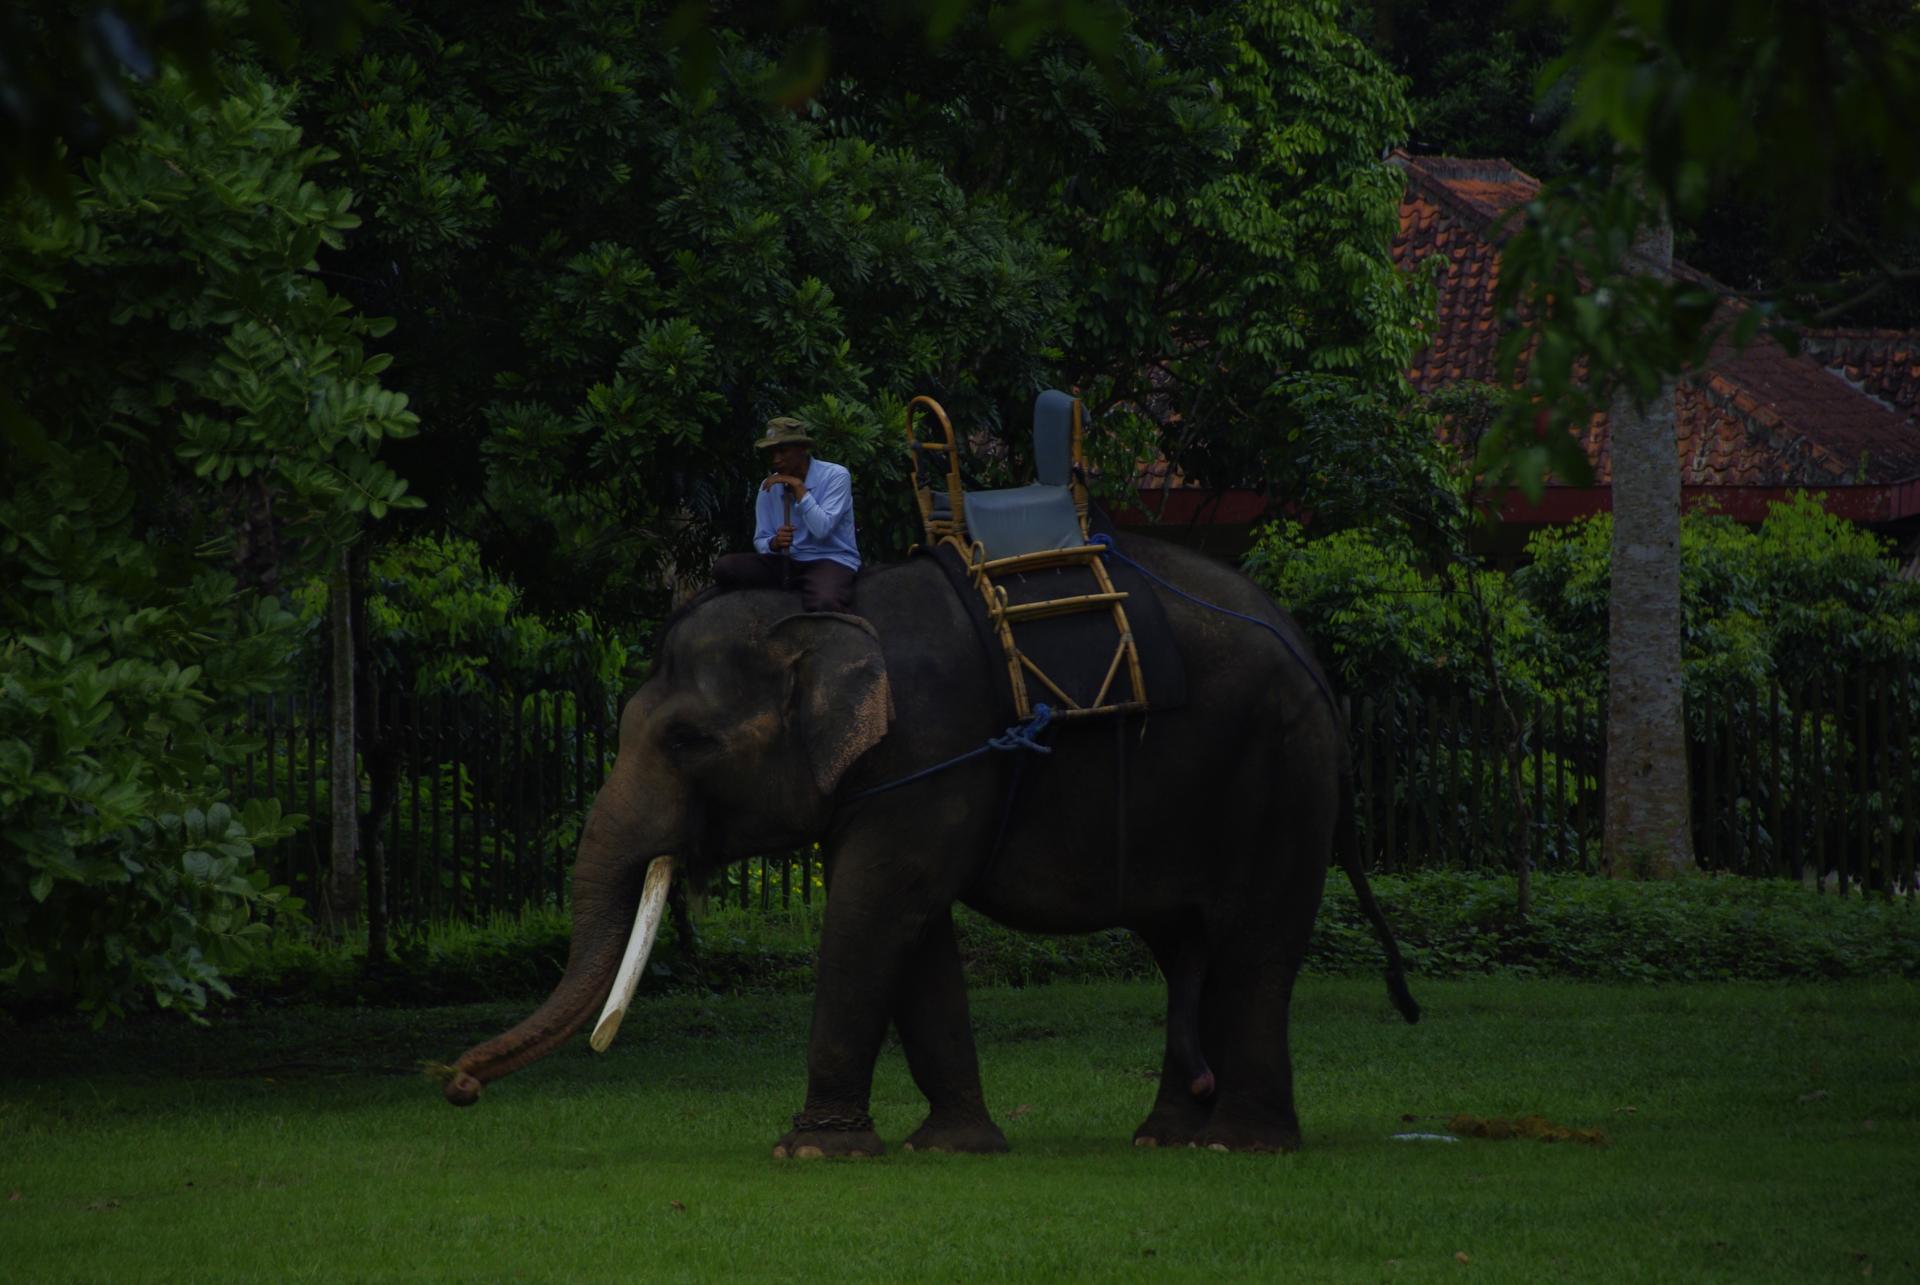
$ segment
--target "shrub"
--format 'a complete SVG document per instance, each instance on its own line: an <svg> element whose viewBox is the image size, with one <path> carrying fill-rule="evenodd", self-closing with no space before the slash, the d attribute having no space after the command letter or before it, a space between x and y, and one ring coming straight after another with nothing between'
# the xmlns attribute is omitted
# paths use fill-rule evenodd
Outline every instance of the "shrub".
<svg viewBox="0 0 1920 1285"><path fill-rule="evenodd" d="M1571 875L1536 875L1534 914L1521 920L1512 878L1440 871L1376 878L1372 882L1415 977L1536 976L1607 982L1811 981L1920 976L1920 910L1911 901L1823 895L1789 882L1714 876L1644 883ZM235 981L242 998L254 1001L413 1006L544 996L561 976L570 932L564 913L539 909L473 926L448 925L400 947L389 964L370 970L362 953L283 937ZM643 991L800 992L811 990L823 906L768 913L714 905L699 920L694 955L671 929L662 931ZM976 987L1155 978L1158 970L1143 943L1124 930L1062 937L1017 932L960 907L955 924L968 979ZM1375 976L1384 968L1381 947L1342 874L1331 874L1306 966L1312 974Z"/></svg>
<svg viewBox="0 0 1920 1285"><path fill-rule="evenodd" d="M1414 974L1441 978L1499 972L1601 981L1808 980L1877 977L1920 977L1920 915L1911 901L1820 895L1792 882L1704 875L1675 881L1636 882L1566 875L1536 875L1533 915L1520 919L1514 879L1440 871L1373 881ZM1330 973L1366 973L1380 969L1379 947L1343 878L1329 882L1309 966Z"/></svg>
<svg viewBox="0 0 1920 1285"><path fill-rule="evenodd" d="M292 94L254 71L222 69L218 104L205 102L171 71L139 91L140 126L87 161L67 206L18 195L0 210L0 544L0 984L61 993L101 1018L139 1001L196 1011L222 990L218 976L263 937L259 916L297 907L253 869L254 848L282 836L289 821L267 802L233 802L222 776L249 748L220 734L245 697L282 681L295 623L270 590L281 573L327 566L366 521L414 503L377 451L416 425L405 398L380 386L386 358L364 350L386 327L353 313L312 271L314 254L357 224L349 192L312 181L326 154L306 145L288 118Z"/></svg>

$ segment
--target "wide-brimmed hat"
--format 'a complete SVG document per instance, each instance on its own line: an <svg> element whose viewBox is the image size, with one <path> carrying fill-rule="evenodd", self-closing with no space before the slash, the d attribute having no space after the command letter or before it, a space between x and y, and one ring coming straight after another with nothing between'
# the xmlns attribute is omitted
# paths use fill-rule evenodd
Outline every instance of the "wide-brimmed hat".
<svg viewBox="0 0 1920 1285"><path fill-rule="evenodd" d="M765 435L754 444L758 448L769 448L787 445L811 446L812 440L804 424L796 418L782 416L771 419L767 422Z"/></svg>

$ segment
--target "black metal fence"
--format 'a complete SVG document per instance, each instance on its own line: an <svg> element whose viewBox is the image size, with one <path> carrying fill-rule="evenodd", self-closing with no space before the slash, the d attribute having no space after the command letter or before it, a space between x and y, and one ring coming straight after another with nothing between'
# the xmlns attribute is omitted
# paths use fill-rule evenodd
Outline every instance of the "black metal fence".
<svg viewBox="0 0 1920 1285"><path fill-rule="evenodd" d="M366 895L396 927L563 904L567 873L583 821L616 750L618 701L603 691L545 690L514 697L387 695L378 701L359 773ZM1754 875L1833 878L1839 887L1914 888L1920 775L1914 741L1920 711L1920 684L1905 670L1878 670L1771 686L1690 707L1690 777L1697 858L1704 868ZM1597 870L1604 816L1604 712L1589 703L1548 699L1517 710L1518 735L1489 699L1453 689L1410 688L1365 698L1350 708L1362 853L1370 868L1392 871L1440 867L1513 870L1523 855L1538 870ZM253 749L229 782L241 797L266 794L310 819L301 832L263 855L272 877L312 900L321 885L330 847L326 700L313 695L257 700L245 715ZM821 881L815 853L758 861L729 871L717 896L741 907L811 904Z"/></svg>
<svg viewBox="0 0 1920 1285"><path fill-rule="evenodd" d="M400 928L441 920L478 920L528 907L564 903L567 875L583 823L617 750L618 701L603 691L540 690L519 696L386 694L378 698L360 757L361 862L366 903ZM324 693L257 698L246 710L243 728L252 747L228 786L243 797L267 795L309 820L299 832L262 855L270 876L312 902L323 884L331 847L328 706ZM810 852L730 871L719 895L745 906L812 902L820 871Z"/></svg>
<svg viewBox="0 0 1920 1285"><path fill-rule="evenodd" d="M1914 888L1920 761L1913 742L1920 723L1920 687L1910 670L1885 668L1746 689L1688 703L1688 771L1696 860L1705 869L1759 876L1831 878L1837 887ZM1442 867L1514 869L1523 854L1537 869L1598 870L1605 813L1605 717L1595 703L1553 699L1525 703L1509 722L1491 698L1445 689L1409 689L1366 698L1351 710L1361 844L1369 866L1388 870Z"/></svg>

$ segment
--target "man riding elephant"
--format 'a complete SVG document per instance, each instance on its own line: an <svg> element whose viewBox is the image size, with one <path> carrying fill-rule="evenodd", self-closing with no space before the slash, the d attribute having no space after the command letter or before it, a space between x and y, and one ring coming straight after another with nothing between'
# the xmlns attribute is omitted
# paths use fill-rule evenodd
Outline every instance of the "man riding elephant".
<svg viewBox="0 0 1920 1285"><path fill-rule="evenodd" d="M755 553L730 554L720 558L713 569L713 581L723 589L762 588L798 588L806 612L850 612L854 577L861 564L857 548L851 477L846 467L810 456L812 440L801 420L782 416L768 421L765 434L755 445L769 453L772 472L762 483L756 502Z"/></svg>

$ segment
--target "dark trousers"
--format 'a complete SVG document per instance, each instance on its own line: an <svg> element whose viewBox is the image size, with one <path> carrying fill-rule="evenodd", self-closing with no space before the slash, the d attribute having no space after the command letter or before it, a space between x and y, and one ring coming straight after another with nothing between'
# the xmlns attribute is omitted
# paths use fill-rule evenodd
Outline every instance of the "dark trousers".
<svg viewBox="0 0 1920 1285"><path fill-rule="evenodd" d="M788 559L776 553L735 553L723 556L715 563L712 576L714 583L724 589L791 587L800 591L803 610L809 612L851 612L854 571L831 559Z"/></svg>

